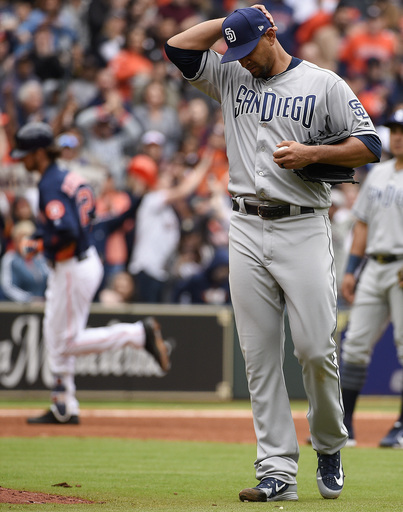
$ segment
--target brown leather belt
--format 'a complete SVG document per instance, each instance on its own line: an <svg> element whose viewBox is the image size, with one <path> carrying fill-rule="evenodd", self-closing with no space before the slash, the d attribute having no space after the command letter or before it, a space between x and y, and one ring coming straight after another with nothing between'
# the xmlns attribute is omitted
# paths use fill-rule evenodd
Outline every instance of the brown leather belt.
<svg viewBox="0 0 403 512"><path fill-rule="evenodd" d="M264 219L280 218L282 217L291 216L291 205L285 205L269 206L264 204L256 205L244 203L246 214L256 215ZM314 207L295 207L300 209L299 214L303 214L314 213ZM240 211L239 205L234 199L232 202L232 209L235 211Z"/></svg>
<svg viewBox="0 0 403 512"><path fill-rule="evenodd" d="M372 254L368 257L376 261L377 263L384 264L390 263L403 259L403 255L399 255L381 254Z"/></svg>

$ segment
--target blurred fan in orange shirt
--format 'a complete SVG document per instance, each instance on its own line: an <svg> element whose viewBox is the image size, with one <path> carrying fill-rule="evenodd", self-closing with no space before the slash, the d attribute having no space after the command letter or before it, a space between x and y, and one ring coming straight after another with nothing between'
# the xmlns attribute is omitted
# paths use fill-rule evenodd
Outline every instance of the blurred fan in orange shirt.
<svg viewBox="0 0 403 512"><path fill-rule="evenodd" d="M210 190L209 181L212 176L221 183L227 187L229 178L228 169L228 161L226 151L224 132L224 128L222 124L218 123L214 126L213 130L208 139L208 145L212 152L212 162L209 171L202 181L197 190L197 194L201 196L206 196L210 195Z"/></svg>
<svg viewBox="0 0 403 512"><path fill-rule="evenodd" d="M396 34L390 30L386 28L386 21L380 9L377 6L373 5L367 9L367 16L361 28L347 36L341 47L339 58L346 71L346 75L350 77L359 74L366 74L368 62L371 58L375 58L380 61L389 62L396 56L398 48L398 39Z"/></svg>
<svg viewBox="0 0 403 512"><path fill-rule="evenodd" d="M130 100L133 95L134 85L133 80L137 77L144 75L147 77L151 77L153 69L153 63L145 54L143 44L146 37L145 29L137 26L129 31L127 35L125 47L108 63L117 81L119 90L125 100Z"/></svg>

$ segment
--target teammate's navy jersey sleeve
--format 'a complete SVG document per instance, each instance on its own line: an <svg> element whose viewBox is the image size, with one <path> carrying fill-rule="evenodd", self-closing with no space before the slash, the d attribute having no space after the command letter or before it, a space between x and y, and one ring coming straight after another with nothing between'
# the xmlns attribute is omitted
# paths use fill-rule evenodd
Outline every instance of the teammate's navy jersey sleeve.
<svg viewBox="0 0 403 512"><path fill-rule="evenodd" d="M183 74L185 78L194 78L200 69L201 64L204 51L200 50L194 50L182 49L170 46L168 43L165 43L165 51L167 56L180 70Z"/></svg>

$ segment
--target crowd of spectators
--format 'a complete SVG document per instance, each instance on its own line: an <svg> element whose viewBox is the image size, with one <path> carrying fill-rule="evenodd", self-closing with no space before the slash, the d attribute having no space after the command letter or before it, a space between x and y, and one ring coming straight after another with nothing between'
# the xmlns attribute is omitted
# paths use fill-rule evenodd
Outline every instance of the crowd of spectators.
<svg viewBox="0 0 403 512"><path fill-rule="evenodd" d="M94 228L94 240L105 266L105 278L95 300L109 305L132 302L166 302L228 304L228 234L230 199L227 191L228 167L220 106L191 87L164 55L163 45L168 38L187 27L204 20L226 15L235 8L253 5L253 1L219 0L0 0L0 194L1 264L0 299L23 302L42 300L46 282L46 267L40 256L27 264L18 253L18 237L32 230L38 210L35 181L9 155L16 131L28 121L45 121L52 126L62 153L63 165L87 178L94 188L97 199L97 218ZM399 0L261 0L273 16L278 28L277 37L289 53L335 71L347 81L371 116L384 143L383 159L389 157L386 134L382 124L394 109L403 103L403 8ZM334 187L331 218L334 229L334 243L340 278L348 248L352 223L350 209L360 185L349 185ZM357 169L358 180L363 182L368 168ZM214 49L224 52L221 42Z"/></svg>

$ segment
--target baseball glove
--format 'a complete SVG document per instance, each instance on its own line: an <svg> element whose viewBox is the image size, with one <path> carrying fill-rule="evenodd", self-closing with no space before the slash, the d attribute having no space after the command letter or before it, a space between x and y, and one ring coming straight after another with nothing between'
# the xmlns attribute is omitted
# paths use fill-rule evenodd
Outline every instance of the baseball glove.
<svg viewBox="0 0 403 512"><path fill-rule="evenodd" d="M294 169L294 171L299 177L305 181L317 182L321 183L325 182L334 185L342 183L358 183L354 178L355 170L352 168L331 164L315 163L304 167L301 169ZM350 136L349 130L342 130L338 132L329 134L323 132L303 142L306 145L327 145L338 144Z"/></svg>

